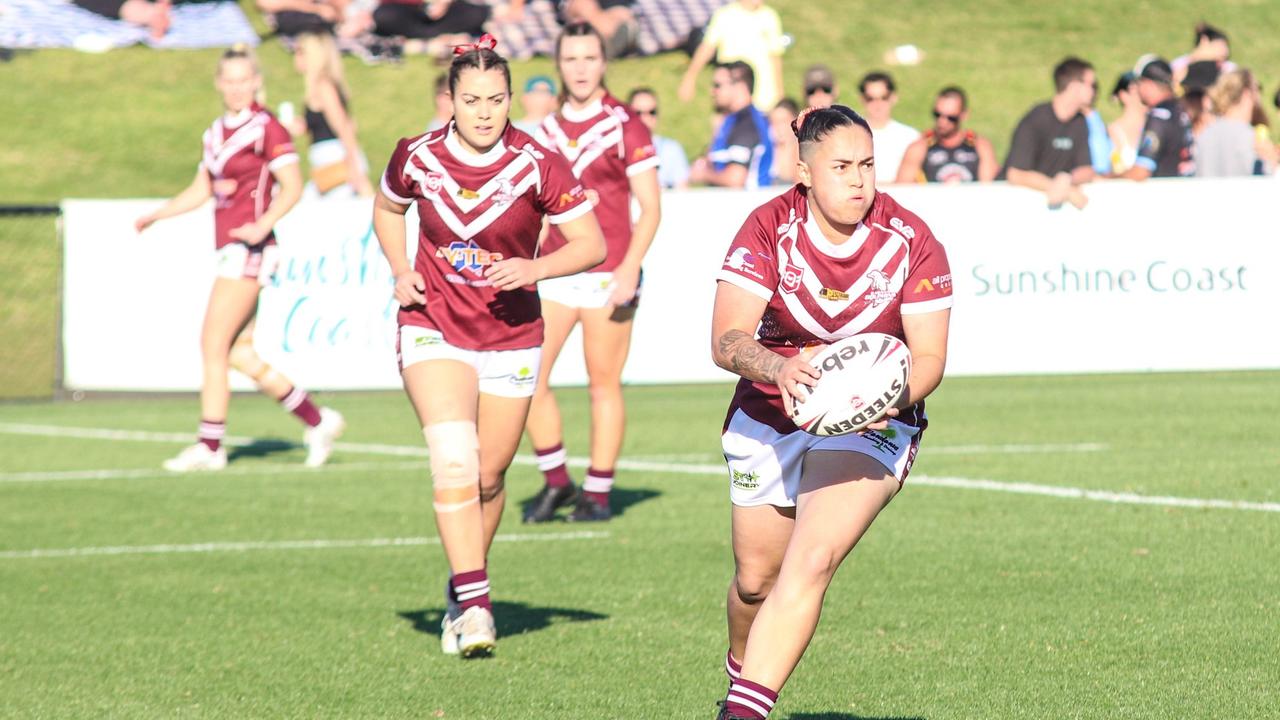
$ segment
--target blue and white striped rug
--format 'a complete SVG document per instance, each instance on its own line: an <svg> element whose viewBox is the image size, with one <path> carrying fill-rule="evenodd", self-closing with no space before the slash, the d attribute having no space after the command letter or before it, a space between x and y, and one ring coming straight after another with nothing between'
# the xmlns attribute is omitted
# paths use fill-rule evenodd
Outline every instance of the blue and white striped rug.
<svg viewBox="0 0 1280 720"><path fill-rule="evenodd" d="M241 42L256 46L259 41L258 35L236 2L207 2L175 5L172 10L172 25L161 41L151 39L147 29L104 17L75 6L67 0L0 0L0 47L15 48L83 48L106 49L141 43L160 49L222 47Z"/></svg>

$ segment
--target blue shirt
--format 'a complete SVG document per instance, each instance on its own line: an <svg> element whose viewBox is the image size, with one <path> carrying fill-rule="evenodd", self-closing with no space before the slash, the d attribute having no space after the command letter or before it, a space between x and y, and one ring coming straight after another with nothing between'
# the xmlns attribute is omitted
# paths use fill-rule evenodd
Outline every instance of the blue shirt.
<svg viewBox="0 0 1280 720"><path fill-rule="evenodd" d="M768 187L772 182L773 145L767 117L751 104L739 111L726 116L712 143L708 158L717 172L723 171L729 164L738 164L747 168L748 174L745 188Z"/></svg>
<svg viewBox="0 0 1280 720"><path fill-rule="evenodd" d="M1088 133L1088 141L1093 170L1099 174L1108 174L1112 172L1112 143L1105 123L1099 112L1095 109L1090 111L1085 117Z"/></svg>
<svg viewBox="0 0 1280 720"><path fill-rule="evenodd" d="M687 181L690 174L690 166L684 151L678 142L670 138L654 135L653 140L659 161L658 176L661 188L673 188Z"/></svg>

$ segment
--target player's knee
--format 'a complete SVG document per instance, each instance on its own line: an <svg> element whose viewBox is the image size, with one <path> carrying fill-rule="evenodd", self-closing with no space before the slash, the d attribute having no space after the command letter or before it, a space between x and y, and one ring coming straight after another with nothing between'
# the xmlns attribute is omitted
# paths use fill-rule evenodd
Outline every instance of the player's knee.
<svg viewBox="0 0 1280 720"><path fill-rule="evenodd" d="M776 579L776 575L745 572L740 571L734 577L734 590L741 601L748 605L756 605L762 603L768 595Z"/></svg>
<svg viewBox="0 0 1280 720"><path fill-rule="evenodd" d="M265 373L267 366L253 348L251 343L238 342L233 344L227 357L230 367L256 380Z"/></svg>
<svg viewBox="0 0 1280 720"><path fill-rule="evenodd" d="M818 583L824 584L829 583L840 563L842 556L832 547L819 545L814 547L808 548L798 554L798 561L796 568L800 574L809 584Z"/></svg>
<svg viewBox="0 0 1280 720"><path fill-rule="evenodd" d="M480 502L485 503L494 502L505 490L505 473L488 473L482 472L480 475L479 484Z"/></svg>
<svg viewBox="0 0 1280 720"><path fill-rule="evenodd" d="M423 431L428 446L433 484L435 509L439 512L452 512L463 509L480 501L480 492L477 431L474 421L446 421L426 426Z"/></svg>
<svg viewBox="0 0 1280 720"><path fill-rule="evenodd" d="M610 373L607 377L593 377L589 379L589 395L592 403L615 401L621 398L622 394L620 379Z"/></svg>

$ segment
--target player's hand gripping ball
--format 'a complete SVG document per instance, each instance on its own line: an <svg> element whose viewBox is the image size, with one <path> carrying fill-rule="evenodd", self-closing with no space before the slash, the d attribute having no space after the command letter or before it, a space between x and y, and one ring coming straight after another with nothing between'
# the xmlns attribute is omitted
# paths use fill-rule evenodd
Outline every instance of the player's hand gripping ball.
<svg viewBox="0 0 1280 720"><path fill-rule="evenodd" d="M905 343L895 337L878 333L866 333L849 337L827 346L812 356L810 363L822 372L815 388L804 388L802 401L794 403L791 420L801 429L817 436L834 436L860 431L883 417L900 399L906 390L911 367L911 354Z"/></svg>

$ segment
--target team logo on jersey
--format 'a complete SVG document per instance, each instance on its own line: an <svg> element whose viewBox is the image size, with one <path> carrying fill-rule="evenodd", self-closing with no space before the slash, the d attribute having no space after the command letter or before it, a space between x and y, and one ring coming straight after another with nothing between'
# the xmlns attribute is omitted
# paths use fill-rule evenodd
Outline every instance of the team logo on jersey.
<svg viewBox="0 0 1280 720"><path fill-rule="evenodd" d="M801 287L804 269L789 262L788 262L783 271L781 279L781 289L786 293L795 293Z"/></svg>
<svg viewBox="0 0 1280 720"><path fill-rule="evenodd" d="M871 281L872 286L863 296L865 304L871 307L878 307L891 301L895 294L892 290L889 276L883 270L873 269L864 276Z"/></svg>
<svg viewBox="0 0 1280 720"><path fill-rule="evenodd" d="M431 193L438 193L441 189L443 185L443 174L435 171L426 171L424 185L425 190Z"/></svg>
<svg viewBox="0 0 1280 720"><path fill-rule="evenodd" d="M437 248L436 255L444 259L457 271L469 270L476 274L480 274L483 268L502 260L504 256L500 253L490 252L477 246L474 241L469 240L465 242L456 240L446 247Z"/></svg>
<svg viewBox="0 0 1280 720"><path fill-rule="evenodd" d="M504 177L500 177L495 180L497 187L491 196L495 204L502 205L507 205L513 203L517 198L512 184L509 178Z"/></svg>
<svg viewBox="0 0 1280 720"><path fill-rule="evenodd" d="M778 226L777 233L780 239L785 237L795 241L798 236L799 220L793 207L789 212L789 218L786 222Z"/></svg>
<svg viewBox="0 0 1280 720"><path fill-rule="evenodd" d="M528 153L538 160L545 160L545 155L537 149L533 143L525 143L522 147L523 151Z"/></svg>
<svg viewBox="0 0 1280 720"><path fill-rule="evenodd" d="M892 227L902 235L909 240L915 238L915 232L913 228L904 224L902 220L896 217L892 217L889 222L890 226Z"/></svg>

